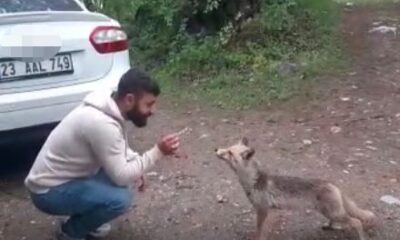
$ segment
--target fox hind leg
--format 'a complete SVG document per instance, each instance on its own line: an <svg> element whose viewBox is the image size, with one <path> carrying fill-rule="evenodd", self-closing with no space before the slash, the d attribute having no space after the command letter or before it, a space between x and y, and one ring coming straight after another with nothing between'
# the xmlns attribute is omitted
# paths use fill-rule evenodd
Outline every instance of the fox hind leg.
<svg viewBox="0 0 400 240"><path fill-rule="evenodd" d="M357 234L359 240L366 240L365 234L363 228L362 222L358 219L351 217L347 212L345 208L341 192L336 186L329 184L323 189L317 197L318 203L318 207L320 211L324 216L330 220L330 226L335 228L338 224L347 227L345 228L351 227Z"/></svg>
<svg viewBox="0 0 400 240"><path fill-rule="evenodd" d="M343 230L343 227L341 223L339 222L334 221L330 220L329 223L321 227L325 231L330 231Z"/></svg>

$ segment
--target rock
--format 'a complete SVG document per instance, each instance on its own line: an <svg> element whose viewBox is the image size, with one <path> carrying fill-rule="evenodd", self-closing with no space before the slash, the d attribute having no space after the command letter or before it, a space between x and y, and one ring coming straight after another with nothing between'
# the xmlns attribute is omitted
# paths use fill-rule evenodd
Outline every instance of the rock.
<svg viewBox="0 0 400 240"><path fill-rule="evenodd" d="M157 177L158 175L158 173L156 172L148 172L146 175L150 177Z"/></svg>
<svg viewBox="0 0 400 240"><path fill-rule="evenodd" d="M357 152L353 154L355 155L353 156L360 157L364 157L367 155L361 152Z"/></svg>
<svg viewBox="0 0 400 240"><path fill-rule="evenodd" d="M164 183L165 182L169 179L168 178L162 175L160 176L159 177L159 181Z"/></svg>
<svg viewBox="0 0 400 240"><path fill-rule="evenodd" d="M217 195L216 199L217 197L217 202L220 203L226 203L227 201L227 200L224 196L220 195Z"/></svg>
<svg viewBox="0 0 400 240"><path fill-rule="evenodd" d="M349 174L351 173L347 170L343 170L343 173L348 174Z"/></svg>
<svg viewBox="0 0 400 240"><path fill-rule="evenodd" d="M185 184L180 183L176 184L176 190L183 190L187 189L190 190L194 188L194 186L190 184Z"/></svg>
<svg viewBox="0 0 400 240"><path fill-rule="evenodd" d="M396 37L397 33L397 29L396 27L384 26L378 26L380 27L375 27L370 30L369 29L369 33L376 33L376 32L384 34L391 33L393 33Z"/></svg>
<svg viewBox="0 0 400 240"><path fill-rule="evenodd" d="M195 229L203 227L203 224L201 223L197 223L196 225L192 226L191 230L192 229Z"/></svg>
<svg viewBox="0 0 400 240"><path fill-rule="evenodd" d="M307 121L303 118L298 118L294 120L294 123L298 124L302 124L306 122Z"/></svg>
<svg viewBox="0 0 400 240"><path fill-rule="evenodd" d="M348 73L349 76L353 76L357 75L357 72L352 72ZM358 88L357 87L353 85L352 88L355 89ZM355 87L356 87L356 88L355 88Z"/></svg>
<svg viewBox="0 0 400 240"><path fill-rule="evenodd" d="M183 211L186 216L189 216L196 212L196 210L197 209L193 208L189 207L191 208L184 208L184 210Z"/></svg>
<svg viewBox="0 0 400 240"><path fill-rule="evenodd" d="M340 100L344 102L347 102L351 100L351 98L349 97L341 97Z"/></svg>
<svg viewBox="0 0 400 240"><path fill-rule="evenodd" d="M238 207L239 207L241 206L237 203L235 202L234 201L233 206Z"/></svg>
<svg viewBox="0 0 400 240"><path fill-rule="evenodd" d="M300 70L300 66L298 64L294 63L282 63L277 66L276 70L279 76L284 77L292 76Z"/></svg>
<svg viewBox="0 0 400 240"><path fill-rule="evenodd" d="M311 145L312 143L312 141L307 139L304 139L303 142L304 145Z"/></svg>
<svg viewBox="0 0 400 240"><path fill-rule="evenodd" d="M241 214L249 214L253 211L250 209L246 209L242 210Z"/></svg>
<svg viewBox="0 0 400 240"><path fill-rule="evenodd" d="M180 223L179 220L175 219L172 217L168 217L166 220L167 222L172 223L176 225L178 225Z"/></svg>
<svg viewBox="0 0 400 240"><path fill-rule="evenodd" d="M221 122L225 123L229 123L230 122L229 119L223 118L225 119L221 119Z"/></svg>
<svg viewBox="0 0 400 240"><path fill-rule="evenodd" d="M382 24L382 22L380 21L375 21L377 22L373 22L372 25L374 26L378 26Z"/></svg>
<svg viewBox="0 0 400 240"><path fill-rule="evenodd" d="M242 220L245 222L253 222L253 220L249 218L246 218Z"/></svg>
<svg viewBox="0 0 400 240"><path fill-rule="evenodd" d="M342 130L342 128L337 126L332 126L330 129L331 133L336 134L341 132Z"/></svg>
<svg viewBox="0 0 400 240"><path fill-rule="evenodd" d="M393 183L397 183L399 181L395 178L393 178L389 180L391 181L389 182Z"/></svg>
<svg viewBox="0 0 400 240"><path fill-rule="evenodd" d="M207 134L203 134L198 138L200 139L204 139L209 137L209 135Z"/></svg>
<svg viewBox="0 0 400 240"><path fill-rule="evenodd" d="M400 199L397 198L393 196L389 195L385 195L380 198L381 201L386 203L387 204L392 205L396 205L400 207Z"/></svg>
<svg viewBox="0 0 400 240"><path fill-rule="evenodd" d="M232 185L233 182L231 180L227 179L223 179L222 181L227 184L230 185Z"/></svg>
<svg viewBox="0 0 400 240"><path fill-rule="evenodd" d="M373 151L379 150L375 147L371 146L366 146L367 149Z"/></svg>

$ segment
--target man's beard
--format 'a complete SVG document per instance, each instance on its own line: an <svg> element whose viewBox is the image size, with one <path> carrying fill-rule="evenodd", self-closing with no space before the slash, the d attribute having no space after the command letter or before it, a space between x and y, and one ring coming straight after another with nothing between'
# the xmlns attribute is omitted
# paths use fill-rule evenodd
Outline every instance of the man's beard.
<svg viewBox="0 0 400 240"><path fill-rule="evenodd" d="M137 106L127 113L127 119L133 123L136 127L141 128L146 126L147 124L147 118L151 115L147 115L140 113L140 112L137 108Z"/></svg>

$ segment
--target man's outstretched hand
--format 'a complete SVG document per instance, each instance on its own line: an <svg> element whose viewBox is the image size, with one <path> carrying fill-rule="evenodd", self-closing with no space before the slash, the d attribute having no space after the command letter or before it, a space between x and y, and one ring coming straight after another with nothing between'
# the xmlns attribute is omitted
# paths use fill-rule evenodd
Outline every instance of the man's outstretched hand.
<svg viewBox="0 0 400 240"><path fill-rule="evenodd" d="M165 155L173 155L178 149L180 144L180 140L178 135L176 134L171 134L164 137L159 141L157 145L161 152Z"/></svg>

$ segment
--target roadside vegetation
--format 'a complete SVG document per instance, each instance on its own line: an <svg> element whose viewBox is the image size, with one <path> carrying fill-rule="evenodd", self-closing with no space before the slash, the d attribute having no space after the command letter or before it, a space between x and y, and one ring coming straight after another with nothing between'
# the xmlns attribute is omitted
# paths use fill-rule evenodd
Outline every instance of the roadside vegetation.
<svg viewBox="0 0 400 240"><path fill-rule="evenodd" d="M134 0L86 0L86 4L90 9L108 14L118 19L124 26L130 37L132 64L141 66L151 71L158 79L167 95L182 100L200 100L222 108L238 109L249 108L268 103L288 99L299 94L307 93L309 84L316 76L336 69L341 60L341 48L338 39L339 3L329 0Z"/></svg>

